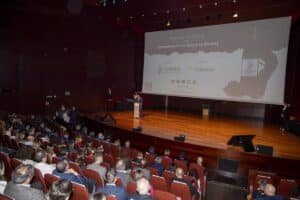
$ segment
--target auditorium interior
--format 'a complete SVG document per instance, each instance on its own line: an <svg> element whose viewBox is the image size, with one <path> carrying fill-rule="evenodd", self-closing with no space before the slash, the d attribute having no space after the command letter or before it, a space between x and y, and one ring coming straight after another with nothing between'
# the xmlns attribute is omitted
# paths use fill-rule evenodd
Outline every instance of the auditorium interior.
<svg viewBox="0 0 300 200"><path fill-rule="evenodd" d="M115 168L119 160L123 159L129 162L132 177L135 172L137 153L142 152L151 176L148 180L151 186L150 199L215 200L240 199L300 199L300 89L300 1L296 0L149 0L0 0L0 106L0 160L5 166L4 176L7 182L11 181L13 171L26 162L17 156L22 148L32 148L32 159L37 151L52 149L56 155L47 162L55 167L64 153L72 169L85 178L95 182L95 192L105 186L106 178L96 177L87 172L86 167L95 161L95 152L102 148L103 160L102 165L108 171ZM57 182L58 177L37 175L37 168L31 183L38 182L43 193L51 200L51 185ZM185 181L191 181L197 190L197 196L188 190L174 189L173 181L178 168L183 168ZM77 186L74 182L70 200L97 199L86 185ZM263 197L255 197L262 182L277 189L274 198L262 193ZM164 157L166 149L170 151L171 164L163 159L164 174L150 165L156 163L158 157ZM201 184L197 185L197 179L190 175L198 161L199 157L204 160L198 175ZM124 188L129 195L138 195L136 181L133 189L116 184ZM75 141L75 153L68 150L69 141ZM2 193L0 188L0 199L19 199ZM114 195L104 194L103 199L120 199ZM166 182L165 187L155 181L158 176ZM83 163L74 159L83 152ZM155 66L159 72L153 76ZM240 64L240 68L229 65ZM233 79L226 83L228 77ZM236 73L240 81L236 81ZM253 77L258 77L253 83ZM130 147L126 145L130 140Z"/></svg>

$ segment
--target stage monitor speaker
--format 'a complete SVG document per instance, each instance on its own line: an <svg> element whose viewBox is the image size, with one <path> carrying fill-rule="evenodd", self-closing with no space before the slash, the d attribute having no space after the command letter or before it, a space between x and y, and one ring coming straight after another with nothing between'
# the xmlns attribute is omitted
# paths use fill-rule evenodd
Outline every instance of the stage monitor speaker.
<svg viewBox="0 0 300 200"><path fill-rule="evenodd" d="M255 150L254 146L252 142L252 139L256 136L254 135L236 135L232 136L230 140L226 143L229 145L236 146L241 146L243 147L245 152L254 152Z"/></svg>
<svg viewBox="0 0 300 200"><path fill-rule="evenodd" d="M273 156L273 147L271 146L260 145L256 145L256 151L257 153L262 155Z"/></svg>
<svg viewBox="0 0 300 200"><path fill-rule="evenodd" d="M174 138L175 141L184 142L185 140L185 135L181 135L183 134L176 136Z"/></svg>
<svg viewBox="0 0 300 200"><path fill-rule="evenodd" d="M140 127L136 127L132 129L132 131L138 133L142 131L142 127L138 126Z"/></svg>
<svg viewBox="0 0 300 200"><path fill-rule="evenodd" d="M239 162L235 160L225 159L223 158L219 158L218 163L218 169L224 171L234 173L236 173L239 167Z"/></svg>

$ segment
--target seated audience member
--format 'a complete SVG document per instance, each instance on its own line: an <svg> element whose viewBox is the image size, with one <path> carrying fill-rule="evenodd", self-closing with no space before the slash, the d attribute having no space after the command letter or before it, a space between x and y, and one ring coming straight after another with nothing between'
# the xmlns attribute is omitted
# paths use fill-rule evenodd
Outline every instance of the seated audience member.
<svg viewBox="0 0 300 200"><path fill-rule="evenodd" d="M255 189L252 194L252 198L254 199L265 196L264 191L267 183L266 180L262 179L259 179L258 182L258 188Z"/></svg>
<svg viewBox="0 0 300 200"><path fill-rule="evenodd" d="M198 156L197 159L197 163L199 166L203 166L203 158L200 156Z"/></svg>
<svg viewBox="0 0 300 200"><path fill-rule="evenodd" d="M121 142L120 139L116 139L113 144L120 147L121 146Z"/></svg>
<svg viewBox="0 0 300 200"><path fill-rule="evenodd" d="M137 189L136 189L138 194L134 194L129 196L129 199L132 200L151 200L153 199L151 195L150 196L150 191L151 187L149 182L148 180L144 178L141 178L136 181L137 185Z"/></svg>
<svg viewBox="0 0 300 200"><path fill-rule="evenodd" d="M106 182L107 182L105 186L98 189L97 192L105 193L107 195L113 195L117 197L117 200L127 200L128 196L127 192L126 191L123 187L117 187L115 183L117 179L116 175L116 171L113 169L109 169L106 175Z"/></svg>
<svg viewBox="0 0 300 200"><path fill-rule="evenodd" d="M131 146L130 141L131 140L126 140L124 144L125 149L126 148L130 148L130 144Z"/></svg>
<svg viewBox="0 0 300 200"><path fill-rule="evenodd" d="M185 159L185 152L180 152L179 156L179 160L184 161L186 164L187 166L189 163L189 161Z"/></svg>
<svg viewBox="0 0 300 200"><path fill-rule="evenodd" d="M156 169L157 169L158 172L161 177L164 170L164 166L162 164L162 158L160 156L156 156L158 157L155 157L154 163L153 163L148 166Z"/></svg>
<svg viewBox="0 0 300 200"><path fill-rule="evenodd" d="M294 188L292 198L291 196L291 200L300 200L300 186L298 186Z"/></svg>
<svg viewBox="0 0 300 200"><path fill-rule="evenodd" d="M69 153L77 153L78 152L75 148L75 142L72 140L68 140L67 144L67 148Z"/></svg>
<svg viewBox="0 0 300 200"><path fill-rule="evenodd" d="M7 183L4 193L12 197L17 200L44 200L45 198L43 192L40 190L35 189L30 187L30 183L34 175L34 168L32 165L28 165L20 164L12 173L12 178L11 182Z"/></svg>
<svg viewBox="0 0 300 200"><path fill-rule="evenodd" d="M92 195L90 199L91 200L106 200L107 199L105 194L101 193L96 193Z"/></svg>
<svg viewBox="0 0 300 200"><path fill-rule="evenodd" d="M104 136L102 132L100 132L98 133L96 138L99 140L103 141L104 140Z"/></svg>
<svg viewBox="0 0 300 200"><path fill-rule="evenodd" d="M0 161L0 193L3 193L7 183L5 176L4 178L5 170L5 166L3 161Z"/></svg>
<svg viewBox="0 0 300 200"><path fill-rule="evenodd" d="M142 159L138 167L134 168L134 171L138 171L138 170L142 171L146 179L149 180L150 178L151 173L150 172L146 167L147 161L144 159Z"/></svg>
<svg viewBox="0 0 300 200"><path fill-rule="evenodd" d="M49 191L46 195L46 199L49 200L67 200L69 199L72 192L72 184L70 181L62 179L61 179L54 182L49 189Z"/></svg>
<svg viewBox="0 0 300 200"><path fill-rule="evenodd" d="M120 177L122 181L123 187L126 188L128 183L128 182L132 181L132 179L130 174L131 170L128 167L123 159L120 159L116 164L117 177Z"/></svg>
<svg viewBox="0 0 300 200"><path fill-rule="evenodd" d="M182 168L177 168L176 171L176 178L173 179L173 181L181 182L187 184L187 185L189 188L190 192L192 196L195 195L196 195L198 199L200 197L199 194L196 189L192 184L190 181L186 180L183 178L184 174L184 172Z"/></svg>
<svg viewBox="0 0 300 200"><path fill-rule="evenodd" d="M201 192L202 189L201 186L201 181L198 173L196 169L191 169L188 173L188 175L192 177L193 178L192 181L193 184L197 190L197 191L201 197L202 190Z"/></svg>
<svg viewBox="0 0 300 200"><path fill-rule="evenodd" d="M262 197L258 197L254 200L283 200L283 197L280 195L276 195L276 189L274 185L270 184L266 184L264 191L264 195L260 196Z"/></svg>
<svg viewBox="0 0 300 200"><path fill-rule="evenodd" d="M143 153L140 151L139 151L136 156L136 158L135 158L131 161L138 163L140 163L143 158Z"/></svg>
<svg viewBox="0 0 300 200"><path fill-rule="evenodd" d="M47 161L47 153L43 150L39 150L35 153L34 157L34 161L37 163L33 166L38 169L39 169L43 176L47 173L52 174L52 173L55 169L55 166L53 165L48 164Z"/></svg>
<svg viewBox="0 0 300 200"><path fill-rule="evenodd" d="M81 135L77 135L75 139L75 141L74 148L78 150L79 149L83 147L84 147L83 140Z"/></svg>
<svg viewBox="0 0 300 200"><path fill-rule="evenodd" d="M86 186L89 192L92 193L94 190L95 184L90 180L78 174L76 171L69 167L69 162L66 160L61 160L56 164L56 168L53 172L52 174L57 176L63 179L69 180L69 181L81 184Z"/></svg>
<svg viewBox="0 0 300 200"><path fill-rule="evenodd" d="M170 150L169 149L165 149L164 152L164 158L166 161L167 159L170 165L170 167L173 163L173 161L171 157L170 156Z"/></svg>
<svg viewBox="0 0 300 200"><path fill-rule="evenodd" d="M87 167L87 169L91 169L97 171L102 178L104 180L107 169L105 167L101 166L101 164L103 161L103 154L100 152L96 152L94 156L94 163L89 164Z"/></svg>
<svg viewBox="0 0 300 200"><path fill-rule="evenodd" d="M148 149L148 153L154 156L156 156L155 149L155 147L154 146L150 146Z"/></svg>

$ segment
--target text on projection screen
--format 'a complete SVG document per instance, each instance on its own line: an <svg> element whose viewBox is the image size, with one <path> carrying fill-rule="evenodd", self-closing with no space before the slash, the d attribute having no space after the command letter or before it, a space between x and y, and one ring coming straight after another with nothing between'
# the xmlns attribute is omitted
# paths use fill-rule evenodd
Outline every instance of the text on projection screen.
<svg viewBox="0 0 300 200"><path fill-rule="evenodd" d="M146 93L173 96L179 96L236 101L278 104L282 104L284 100L284 91L287 54L291 17L282 17L270 19L245 22L201 27L152 32L145 33L144 67L142 92Z"/></svg>

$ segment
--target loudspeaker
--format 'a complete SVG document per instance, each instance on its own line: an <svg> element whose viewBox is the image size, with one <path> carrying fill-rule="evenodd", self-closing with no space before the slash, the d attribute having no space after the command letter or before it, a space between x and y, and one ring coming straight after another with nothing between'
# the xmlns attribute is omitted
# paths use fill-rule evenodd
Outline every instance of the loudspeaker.
<svg viewBox="0 0 300 200"><path fill-rule="evenodd" d="M273 154L273 147L271 146L260 145L256 145L256 152L259 154L263 155L272 156Z"/></svg>
<svg viewBox="0 0 300 200"><path fill-rule="evenodd" d="M133 133L134 132L137 132L138 133L142 131L142 127L139 126L139 127L132 128Z"/></svg>
<svg viewBox="0 0 300 200"><path fill-rule="evenodd" d="M178 135L180 136L175 136L174 139L175 141L184 142L185 140L185 135Z"/></svg>
<svg viewBox="0 0 300 200"><path fill-rule="evenodd" d="M239 162L235 160L226 159L222 158L221 157L218 161L218 169L221 170L233 173L236 173L238 169L239 165Z"/></svg>

